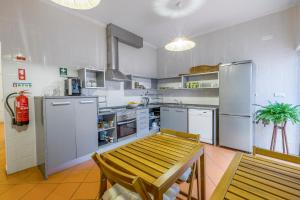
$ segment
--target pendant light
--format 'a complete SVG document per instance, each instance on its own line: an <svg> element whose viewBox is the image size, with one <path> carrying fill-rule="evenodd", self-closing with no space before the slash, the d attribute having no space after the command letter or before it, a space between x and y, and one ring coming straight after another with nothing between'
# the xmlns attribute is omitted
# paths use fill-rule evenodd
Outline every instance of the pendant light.
<svg viewBox="0 0 300 200"><path fill-rule="evenodd" d="M195 42L192 41L187 39L187 38L180 37L178 38L177 38L171 42L166 45L165 44L165 49L169 51L184 51L189 50L195 47L196 46Z"/></svg>
<svg viewBox="0 0 300 200"><path fill-rule="evenodd" d="M86 10L94 8L100 4L101 0L50 0L53 2L57 4L68 8L80 10Z"/></svg>

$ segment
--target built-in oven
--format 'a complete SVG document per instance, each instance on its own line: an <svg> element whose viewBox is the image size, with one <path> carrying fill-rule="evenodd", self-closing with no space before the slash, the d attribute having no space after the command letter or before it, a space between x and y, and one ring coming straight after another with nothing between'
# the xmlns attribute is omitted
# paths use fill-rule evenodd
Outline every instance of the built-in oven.
<svg viewBox="0 0 300 200"><path fill-rule="evenodd" d="M134 120L128 120L120 122L117 123L117 132L118 140L120 139L124 139L125 137L130 136L136 134L136 119L132 119Z"/></svg>
<svg viewBox="0 0 300 200"><path fill-rule="evenodd" d="M136 135L137 128L136 123L136 111L134 110L125 110L121 112L118 112L117 115L117 135L118 141L125 139L131 136Z"/></svg>

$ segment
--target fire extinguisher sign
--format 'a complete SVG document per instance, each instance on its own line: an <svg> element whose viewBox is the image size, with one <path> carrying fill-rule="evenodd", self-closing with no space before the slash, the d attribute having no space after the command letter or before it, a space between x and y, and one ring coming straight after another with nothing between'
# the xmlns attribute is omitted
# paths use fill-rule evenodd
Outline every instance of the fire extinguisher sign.
<svg viewBox="0 0 300 200"><path fill-rule="evenodd" d="M19 68L18 71L18 79L21 80L26 80L26 73L25 69L23 69Z"/></svg>

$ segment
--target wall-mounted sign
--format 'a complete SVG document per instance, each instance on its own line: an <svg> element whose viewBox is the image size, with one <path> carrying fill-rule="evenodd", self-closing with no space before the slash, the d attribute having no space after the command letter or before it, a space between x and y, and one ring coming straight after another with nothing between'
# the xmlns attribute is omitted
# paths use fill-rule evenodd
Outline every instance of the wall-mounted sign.
<svg viewBox="0 0 300 200"><path fill-rule="evenodd" d="M59 72L61 77L66 77L68 75L67 70L68 72L67 68L59 68Z"/></svg>
<svg viewBox="0 0 300 200"><path fill-rule="evenodd" d="M18 72L18 80L26 80L26 73L25 69L20 69L19 67Z"/></svg>
<svg viewBox="0 0 300 200"><path fill-rule="evenodd" d="M32 87L32 83L18 83L14 82L13 85L14 88L31 88Z"/></svg>

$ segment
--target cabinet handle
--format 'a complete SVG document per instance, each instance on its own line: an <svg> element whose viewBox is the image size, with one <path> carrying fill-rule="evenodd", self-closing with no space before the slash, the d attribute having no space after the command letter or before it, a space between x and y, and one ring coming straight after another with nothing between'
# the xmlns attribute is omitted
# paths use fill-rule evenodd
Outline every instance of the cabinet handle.
<svg viewBox="0 0 300 200"><path fill-rule="evenodd" d="M55 106L68 105L72 104L70 103L72 102L52 102L52 105Z"/></svg>
<svg viewBox="0 0 300 200"><path fill-rule="evenodd" d="M87 104L94 103L94 101L80 101L80 104Z"/></svg>
<svg viewBox="0 0 300 200"><path fill-rule="evenodd" d="M182 110L176 110L176 112L185 112Z"/></svg>
<svg viewBox="0 0 300 200"><path fill-rule="evenodd" d="M167 109L162 109L162 111L170 111Z"/></svg>

